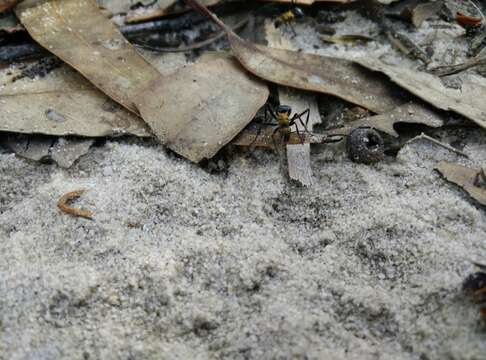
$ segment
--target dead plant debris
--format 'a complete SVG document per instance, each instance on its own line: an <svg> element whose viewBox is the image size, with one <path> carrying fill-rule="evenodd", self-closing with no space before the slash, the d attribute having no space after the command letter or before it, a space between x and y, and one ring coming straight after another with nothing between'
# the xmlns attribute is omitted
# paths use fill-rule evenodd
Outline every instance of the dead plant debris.
<svg viewBox="0 0 486 360"><path fill-rule="evenodd" d="M74 200L80 197L86 190L81 188L80 190L72 191L65 194L59 199L57 205L60 210L66 213L76 217L81 217L92 220L93 216L93 212L89 210L80 208L75 208L70 206L69 203Z"/></svg>
<svg viewBox="0 0 486 360"><path fill-rule="evenodd" d="M0 130L9 134L25 134L23 145L18 141L6 146L20 156L38 161L56 161L60 167L68 167L91 146L94 137L129 135L140 137L155 137L164 145L193 162L211 159L228 143L251 148L260 147L285 149L289 177L304 185L313 184L310 145L347 140L348 157L368 164L383 159L392 136L398 144L424 139L463 156L463 152L428 135L420 134L424 127L439 128L448 125L452 118L463 117L486 129L486 81L481 75L484 63L484 18L480 7L473 3L451 10L447 2L382 0L373 2L345 0L263 0L247 6L238 2L215 0L143 0L136 3L126 0L2 0L0 12L13 7L20 23L10 13L0 25L0 61L10 65L15 58L38 56L39 60L22 60L21 64L0 68ZM460 28L462 33L454 35L453 39L463 36L470 48L446 63L436 56L434 48L442 29ZM280 123L274 127L258 123L264 108L287 104L300 119L273 116ZM360 13L376 24L374 30L354 27L350 31L338 24L354 13ZM331 126L318 105L322 98L346 104L328 119L341 118L339 126ZM395 52L393 62L375 50L389 43L403 53ZM402 140L399 129L405 123L420 130ZM428 27L436 29L421 41L413 34ZM25 33L23 25L34 41L19 40L13 28ZM66 138L42 138L38 134L52 136L88 137L81 140ZM370 148L363 139L376 148L376 155L368 162ZM185 52L184 59L171 60L175 52ZM415 25L407 28L397 22L397 18ZM307 28L296 33L302 22ZM151 49L152 53L142 52L141 47ZM275 137L280 137L280 145L275 145ZM216 50L217 54L209 54L208 48ZM341 54L329 56L338 48ZM323 123L316 131L312 125ZM234 29L242 29L240 37Z"/></svg>
<svg viewBox="0 0 486 360"><path fill-rule="evenodd" d="M462 188L475 200L481 205L486 206L486 178L484 169L474 169L465 166L444 161L439 163L436 169L440 172L445 179L457 185Z"/></svg>

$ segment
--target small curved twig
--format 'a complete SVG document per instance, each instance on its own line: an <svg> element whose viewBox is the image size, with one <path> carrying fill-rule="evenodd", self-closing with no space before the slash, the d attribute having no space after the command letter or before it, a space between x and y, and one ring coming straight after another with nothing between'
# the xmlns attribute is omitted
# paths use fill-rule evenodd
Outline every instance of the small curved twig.
<svg viewBox="0 0 486 360"><path fill-rule="evenodd" d="M69 192L62 196L58 201L57 205L60 210L64 212L77 217L81 217L89 219L92 219L93 213L88 210L80 208L74 208L68 205L69 202L77 198L87 190L82 189L70 192Z"/></svg>

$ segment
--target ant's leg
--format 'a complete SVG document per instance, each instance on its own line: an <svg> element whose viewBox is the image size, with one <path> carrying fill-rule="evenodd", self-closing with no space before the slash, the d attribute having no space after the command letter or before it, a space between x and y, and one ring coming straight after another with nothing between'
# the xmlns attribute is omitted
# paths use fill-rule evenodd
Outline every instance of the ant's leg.
<svg viewBox="0 0 486 360"><path fill-rule="evenodd" d="M304 145L305 137L300 131L298 127L299 126L295 126L295 131L298 135L300 140L301 140L301 144ZM296 120L291 120L289 123L289 127L295 125Z"/></svg>
<svg viewBox="0 0 486 360"><path fill-rule="evenodd" d="M248 148L250 148L254 145L252 144L255 144L257 140L259 135L260 135L262 129L261 125L258 129L257 133L255 137L252 141L248 146Z"/></svg>
<svg viewBox="0 0 486 360"><path fill-rule="evenodd" d="M271 138L272 136L272 139L274 147L275 150L278 151L277 145L275 139L275 137L274 137L276 133L280 130L280 127L277 127L273 132Z"/></svg>
<svg viewBox="0 0 486 360"><path fill-rule="evenodd" d="M300 140L301 140L301 145L304 145L305 137L304 135L304 138L300 132L298 127L296 127L296 131L298 135Z"/></svg>
<svg viewBox="0 0 486 360"><path fill-rule="evenodd" d="M268 121L268 114L270 114L271 118L272 119L279 121L278 120L276 116L272 110L271 110L269 105L266 105L265 108L265 125L277 125L274 123L272 123Z"/></svg>
<svg viewBox="0 0 486 360"><path fill-rule="evenodd" d="M306 110L299 114L295 114L292 119L291 122L296 122L294 121L299 120L300 124L304 127L306 133L311 134L307 127L309 121L310 113L310 109L306 109ZM305 124L302 120L302 116L303 116L306 115L306 119Z"/></svg>
<svg viewBox="0 0 486 360"><path fill-rule="evenodd" d="M292 38L296 37L297 35L297 34L293 25L289 22L288 25L291 30L293 35Z"/></svg>

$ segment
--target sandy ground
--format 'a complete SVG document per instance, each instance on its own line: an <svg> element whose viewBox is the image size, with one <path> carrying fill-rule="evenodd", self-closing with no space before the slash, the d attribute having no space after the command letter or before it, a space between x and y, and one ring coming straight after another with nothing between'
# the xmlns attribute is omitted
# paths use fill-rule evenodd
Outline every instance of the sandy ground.
<svg viewBox="0 0 486 360"><path fill-rule="evenodd" d="M486 332L478 317L478 307L461 294L461 281L474 269L469 260L485 260L486 212L467 197L464 192L443 180L433 169L439 160L449 160L472 166L483 166L486 155L486 133L477 129L442 132L445 141L456 141L471 158L467 160L425 141L416 142L403 148L397 157L372 166L353 164L337 149L313 148L312 165L317 181L313 188L303 188L289 182L282 173L278 156L268 152L234 153L226 160L227 170L215 175L170 153L154 142L129 139L112 140L94 148L69 170L33 163L0 151L0 359L214 359L486 359ZM82 188L88 190L76 204L94 211L94 220L69 217L58 210L55 203L63 193Z"/></svg>
<svg viewBox="0 0 486 360"><path fill-rule="evenodd" d="M486 336L478 318L478 309L460 293L461 281L473 268L467 260L479 258L486 234L486 213L474 205L462 191L444 182L432 168L442 159L478 164L486 157L485 135L469 133L464 151L473 156L472 163L433 145L419 142L403 149L398 158L373 166L358 165L320 149L315 150L313 164L318 184L309 190L288 183L280 172L276 155L261 153L254 156L234 155L225 174L211 175L200 168L170 154L154 144L113 141L95 149L70 170L29 163L10 154L0 154L1 197L0 220L1 253L0 272L1 353L5 359L100 358L197 358L236 358L437 359L486 359ZM59 212L55 204L61 194L79 188L90 189L78 204L96 212L94 221L70 217Z"/></svg>

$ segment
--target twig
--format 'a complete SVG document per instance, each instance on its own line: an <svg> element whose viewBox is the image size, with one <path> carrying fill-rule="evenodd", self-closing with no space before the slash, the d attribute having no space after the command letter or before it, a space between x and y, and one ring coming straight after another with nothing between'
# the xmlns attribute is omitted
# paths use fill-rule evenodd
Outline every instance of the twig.
<svg viewBox="0 0 486 360"><path fill-rule="evenodd" d="M146 32L163 31L179 31L184 29L188 29L192 27L196 24L202 23L206 21L206 17L200 14L196 13L188 13L173 19L167 19L151 21L138 24L132 24L126 25L119 27L119 31L126 36L134 35Z"/></svg>
<svg viewBox="0 0 486 360"><path fill-rule="evenodd" d="M427 140L437 145L455 153L466 158L470 157L465 153L453 147L438 140L423 133L420 134L420 135L406 142L406 144L409 144L413 142L418 140L423 139Z"/></svg>
<svg viewBox="0 0 486 360"><path fill-rule="evenodd" d="M0 62L11 62L16 60L36 57L40 56L44 56L48 54L43 48L36 44L24 44L20 45L4 46L0 47Z"/></svg>
<svg viewBox="0 0 486 360"><path fill-rule="evenodd" d="M205 47L226 36L226 33L223 29L213 36L207 39L190 45L185 47L161 47L153 46L145 44L136 44L136 46L149 50L153 51L162 52L186 52L199 49ZM250 18L248 17L236 24L232 29L234 31L238 30L247 24Z"/></svg>
<svg viewBox="0 0 486 360"><path fill-rule="evenodd" d="M218 18L215 14L210 11L203 5L196 0L185 0L187 4L188 4L194 9L200 13L206 16L227 33L228 36L233 36L239 38L238 36L234 31Z"/></svg>
<svg viewBox="0 0 486 360"><path fill-rule="evenodd" d="M93 213L88 210L80 208L74 208L69 206L68 203L73 200L81 196L86 190L82 189L67 193L60 198L57 204L58 208L62 211L69 214L74 216L81 217L89 219L92 219Z"/></svg>
<svg viewBox="0 0 486 360"><path fill-rule="evenodd" d="M461 64L451 65L439 66L429 70L432 73L440 77L456 74L466 70L470 68L485 64L486 64L486 57L475 57Z"/></svg>

